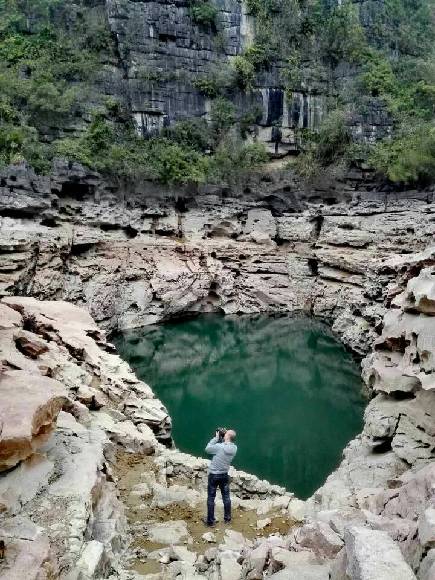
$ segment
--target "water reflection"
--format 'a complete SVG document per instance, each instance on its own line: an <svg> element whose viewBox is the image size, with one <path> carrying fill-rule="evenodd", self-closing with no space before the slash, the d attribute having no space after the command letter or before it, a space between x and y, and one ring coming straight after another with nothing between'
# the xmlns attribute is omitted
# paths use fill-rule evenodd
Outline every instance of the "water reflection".
<svg viewBox="0 0 435 580"><path fill-rule="evenodd" d="M339 460L343 447L361 429L363 402L360 392L360 376L358 367L347 352L320 323L307 318L269 317L224 317L209 315L192 320L150 327L116 336L115 341L122 355L135 369L140 377L150 384L169 409L174 423L174 437L178 448L201 456L206 439L217 425L230 425L238 431L239 454L236 459L236 466L283 485L301 497L307 497L320 485Z"/></svg>

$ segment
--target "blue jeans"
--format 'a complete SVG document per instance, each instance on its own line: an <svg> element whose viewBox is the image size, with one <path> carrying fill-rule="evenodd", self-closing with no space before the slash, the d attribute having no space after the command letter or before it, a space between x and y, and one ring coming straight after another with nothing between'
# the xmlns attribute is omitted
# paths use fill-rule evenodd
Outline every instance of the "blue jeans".
<svg viewBox="0 0 435 580"><path fill-rule="evenodd" d="M215 521L214 516L216 492L218 487L220 488L224 507L224 520L228 523L231 519L231 503L230 496L229 477L227 473L223 474L214 474L210 473L208 476L207 499L207 524L212 525Z"/></svg>

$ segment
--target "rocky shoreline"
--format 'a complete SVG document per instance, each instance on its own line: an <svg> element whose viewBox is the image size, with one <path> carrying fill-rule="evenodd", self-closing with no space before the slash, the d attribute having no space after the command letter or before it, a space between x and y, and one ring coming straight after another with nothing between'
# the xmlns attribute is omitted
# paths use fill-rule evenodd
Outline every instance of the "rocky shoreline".
<svg viewBox="0 0 435 580"><path fill-rule="evenodd" d="M123 201L98 178L78 168L66 168L50 179L35 177L26 167L12 169L2 179L0 205L0 279L2 299L0 303L1 404L0 459L0 538L5 540L5 557L0 560L1 580L25 578L82 580L107 576L125 580L180 578L227 580L272 578L302 580L430 580L435 577L435 421L434 372L435 249L430 247L434 227L432 197L416 192L393 196L352 188L334 193L334 203L321 192L319 200L278 180L238 199L201 191L194 198L133 194ZM133 327L197 312L217 310L227 313L308 312L325 320L354 352L366 355L361 368L370 398L362 434L346 447L341 465L306 503L284 490L241 472L232 473L237 515L233 529L218 528L214 536L203 537L198 522L205 495L205 462L169 448L171 421L164 406L118 355L103 331Z"/></svg>

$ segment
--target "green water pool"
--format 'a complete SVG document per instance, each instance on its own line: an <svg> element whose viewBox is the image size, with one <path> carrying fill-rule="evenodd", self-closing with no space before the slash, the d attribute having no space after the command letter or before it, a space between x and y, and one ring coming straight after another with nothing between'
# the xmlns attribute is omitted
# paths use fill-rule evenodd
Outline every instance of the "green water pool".
<svg viewBox="0 0 435 580"><path fill-rule="evenodd" d="M227 317L216 315L204 315L194 319L158 325L116 335L114 341L122 357L130 363L141 379L150 384L156 394L166 405L173 420L173 438L179 450L205 456L204 447L217 426L233 427L237 432L238 453L234 462L235 467L284 486L301 498L306 498L316 490L339 462L343 448L361 429L364 405L359 368L351 356L321 323L309 318L273 317L263 315L255 317Z"/></svg>

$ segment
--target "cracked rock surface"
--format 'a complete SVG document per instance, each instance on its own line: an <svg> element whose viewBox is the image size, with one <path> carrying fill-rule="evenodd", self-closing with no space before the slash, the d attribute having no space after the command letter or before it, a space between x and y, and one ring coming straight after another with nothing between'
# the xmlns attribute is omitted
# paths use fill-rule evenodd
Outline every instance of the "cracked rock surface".
<svg viewBox="0 0 435 580"><path fill-rule="evenodd" d="M430 246L435 229L431 193L405 192L392 196L345 185L324 203L324 193L299 190L296 185L274 180L237 199L218 191L198 191L196 196L157 191L147 197L140 191L124 196L79 166L62 167L50 178L36 177L26 166L17 166L2 177L0 204L0 392L5 403L0 408L0 538L5 542L5 557L0 560L1 580L22 578L83 580L106 577L116 580L164 580L168 579L253 580L265 578L308 580L433 580L435 571L435 402L433 376L435 369L435 249ZM342 462L310 500L301 502L288 491L245 473L233 470L234 522L230 529L220 524L209 534L201 523L206 491L206 461L179 452L171 446L171 421L163 404L117 355L103 331L140 326L182 314L218 310L226 313L287 312L306 311L324 319L352 350L363 355L362 372L369 397L363 432L344 449Z"/></svg>
<svg viewBox="0 0 435 580"><path fill-rule="evenodd" d="M214 311L228 313L287 312L306 311L328 321L336 333L356 352L366 354L371 347L386 308L414 273L415 266L408 254L426 249L435 232L434 211L431 192L408 192L394 194L365 190L363 184L338 183L334 191L308 191L280 172L267 176L267 181L250 183L245 189L250 192L237 195L219 189L204 188L192 193L161 188L146 183L127 193L78 165L59 165L51 177L38 177L25 165L11 167L3 172L0 191L0 295L31 295L44 300L66 300L85 306L100 326L108 330L138 327L188 313ZM422 303L417 291L417 303Z"/></svg>

